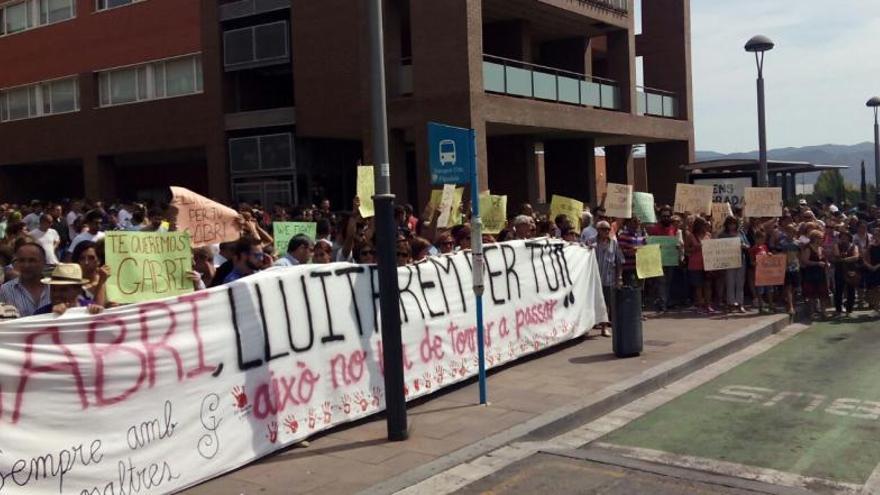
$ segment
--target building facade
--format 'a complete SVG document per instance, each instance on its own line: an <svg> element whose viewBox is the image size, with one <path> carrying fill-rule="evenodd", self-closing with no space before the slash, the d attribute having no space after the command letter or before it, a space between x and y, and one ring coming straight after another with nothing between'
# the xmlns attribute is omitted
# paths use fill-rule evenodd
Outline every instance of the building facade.
<svg viewBox="0 0 880 495"><path fill-rule="evenodd" d="M160 198L168 184L184 185L218 199L304 204L326 196L343 209L354 195L356 163L371 163L367 12L365 1L347 0L0 0L0 197L17 200L70 197ZM429 197L427 122L435 121L477 130L479 172L484 189L509 196L509 204L547 202L553 193L596 203L607 181L632 184L668 199L683 174L679 166L693 161L689 0L652 0L644 2L638 18L631 0L384 0L392 186L400 201L422 206ZM645 160L633 160L633 148L643 145ZM643 68L644 87L637 87L637 65Z"/></svg>

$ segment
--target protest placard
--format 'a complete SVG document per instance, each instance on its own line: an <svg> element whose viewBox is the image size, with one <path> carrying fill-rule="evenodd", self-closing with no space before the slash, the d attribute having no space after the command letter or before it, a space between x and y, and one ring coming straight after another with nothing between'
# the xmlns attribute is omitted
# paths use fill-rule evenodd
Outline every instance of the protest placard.
<svg viewBox="0 0 880 495"><path fill-rule="evenodd" d="M553 195L551 199L550 212L549 220L553 223L558 215L563 214L567 216L572 226L580 233L581 218L583 211L583 203L573 199L557 195Z"/></svg>
<svg viewBox="0 0 880 495"><path fill-rule="evenodd" d="M224 286L156 301L127 305L90 316L84 308L72 308L63 315L45 315L0 322L0 374L3 378L3 461L0 472L4 492L14 495L71 494L173 494L339 426L379 414L386 404L382 367L383 340L376 323L382 319L375 301L378 274L375 269L347 264L309 265L259 272ZM560 242L531 240L501 243L486 250L485 328L485 368L500 368L518 359L579 338L607 316L594 251ZM401 353L405 362L402 385L406 400L413 401L472 379L479 372L473 327L477 317L473 297L470 253L461 252L448 256L427 258L423 264L398 268ZM181 247L189 247L188 240L177 240Z"/></svg>
<svg viewBox="0 0 880 495"><path fill-rule="evenodd" d="M702 250L704 261L704 267L705 271L714 271L738 268L742 266L742 240L738 237L733 238L711 239L702 241Z"/></svg>
<svg viewBox="0 0 880 495"><path fill-rule="evenodd" d="M357 186L356 190L360 203L359 211L362 218L368 218L373 217L375 213L373 201L373 197L375 193L375 188L374 167L371 165L357 167Z"/></svg>
<svg viewBox="0 0 880 495"><path fill-rule="evenodd" d="M440 214L438 218L437 225L442 228L448 226L452 212L454 197L456 188L454 184L445 184L442 190L439 206Z"/></svg>
<svg viewBox="0 0 880 495"><path fill-rule="evenodd" d="M239 214L234 210L182 187L171 186L172 198L171 204L177 211L176 225L178 231L187 232L190 236L192 247L235 241L240 237Z"/></svg>
<svg viewBox="0 0 880 495"><path fill-rule="evenodd" d="M497 234L506 227L507 221L507 195L492 195L487 192L480 195L480 213L483 224L483 232L489 234Z"/></svg>
<svg viewBox="0 0 880 495"><path fill-rule="evenodd" d="M274 243L276 251L276 255L281 256L287 252L288 245L291 239L297 235L304 234L310 238L314 242L316 238L316 228L317 224L314 222L272 222Z"/></svg>
<svg viewBox="0 0 880 495"><path fill-rule="evenodd" d="M607 216L617 218L631 218L633 206L633 186L620 184L608 183L606 189L606 194L604 204Z"/></svg>
<svg viewBox="0 0 880 495"><path fill-rule="evenodd" d="M674 211L679 213L704 214L711 214L711 207L713 199L713 186L707 186L678 183L676 189Z"/></svg>
<svg viewBox="0 0 880 495"><path fill-rule="evenodd" d="M134 232L112 231L105 234L105 251L106 263L110 268L110 276L107 283L107 296L110 301L124 304L148 301L190 293L194 290L192 281L187 278L186 273L192 270L192 251L189 234L182 232L163 233L151 232Z"/></svg>
<svg viewBox="0 0 880 495"><path fill-rule="evenodd" d="M781 286L785 284L785 277L787 260L785 255L778 255L768 254L766 255L756 256L755 287L776 286Z"/></svg>
<svg viewBox="0 0 880 495"><path fill-rule="evenodd" d="M754 188L748 186L745 190L745 200L744 213L746 217L753 218L761 218L778 217L782 215L783 200L782 197L782 189L778 187Z"/></svg>
<svg viewBox="0 0 880 495"><path fill-rule="evenodd" d="M642 223L651 224L657 223L656 214L654 207L655 203L653 194L640 192L633 192L633 199L632 207L633 211L633 216L637 217Z"/></svg>
<svg viewBox="0 0 880 495"><path fill-rule="evenodd" d="M730 203L712 203L712 211L711 215L713 232L716 232L722 229L724 223L727 217L733 216L732 209Z"/></svg>
<svg viewBox="0 0 880 495"><path fill-rule="evenodd" d="M660 277L664 276L661 250L661 246L656 244L650 244L638 248L636 252L636 263L637 275L639 279L643 279Z"/></svg>
<svg viewBox="0 0 880 495"><path fill-rule="evenodd" d="M680 260L679 241L677 237L671 236L650 236L647 241L648 245L656 245L660 246L662 265L666 267L677 266L680 264Z"/></svg>

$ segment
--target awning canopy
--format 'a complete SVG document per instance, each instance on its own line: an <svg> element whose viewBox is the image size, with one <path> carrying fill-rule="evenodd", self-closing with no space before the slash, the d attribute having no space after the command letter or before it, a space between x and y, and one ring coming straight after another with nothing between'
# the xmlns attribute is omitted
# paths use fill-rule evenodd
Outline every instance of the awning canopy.
<svg viewBox="0 0 880 495"><path fill-rule="evenodd" d="M759 170L759 161L755 159L717 159L690 163L681 167L685 170L691 172L709 172L713 173L736 172L753 172ZM790 173L795 174L817 172L828 170L840 170L850 168L845 165L815 164L809 162L793 161L768 160L768 170L769 174L780 173Z"/></svg>

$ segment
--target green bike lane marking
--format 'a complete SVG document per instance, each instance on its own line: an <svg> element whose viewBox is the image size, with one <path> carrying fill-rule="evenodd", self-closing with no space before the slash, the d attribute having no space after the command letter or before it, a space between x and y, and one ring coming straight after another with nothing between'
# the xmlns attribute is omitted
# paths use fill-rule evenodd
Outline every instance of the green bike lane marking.
<svg viewBox="0 0 880 495"><path fill-rule="evenodd" d="M880 322L861 320L854 322L818 324L712 380L679 397L603 438L602 442L747 465L847 483L864 484L880 461Z"/></svg>

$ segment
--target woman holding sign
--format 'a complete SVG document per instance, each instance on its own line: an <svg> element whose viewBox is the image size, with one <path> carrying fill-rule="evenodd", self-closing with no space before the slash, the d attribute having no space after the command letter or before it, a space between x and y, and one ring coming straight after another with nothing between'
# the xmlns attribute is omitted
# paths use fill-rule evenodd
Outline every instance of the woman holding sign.
<svg viewBox="0 0 880 495"><path fill-rule="evenodd" d="M688 257L688 276L690 283L694 290L695 304L700 314L710 314L717 313L716 309L711 306L712 290L712 282L705 274L702 247L702 242L712 238L710 223L701 217L697 216L693 220L693 225L685 240L685 251Z"/></svg>
<svg viewBox="0 0 880 495"><path fill-rule="evenodd" d="M824 253L822 245L824 238L824 233L818 229L808 232L809 243L801 251L800 257L802 274L802 290L803 296L812 315L821 319L825 317L825 301L828 295L828 287L826 273L828 263ZM818 313L813 313L814 309Z"/></svg>

